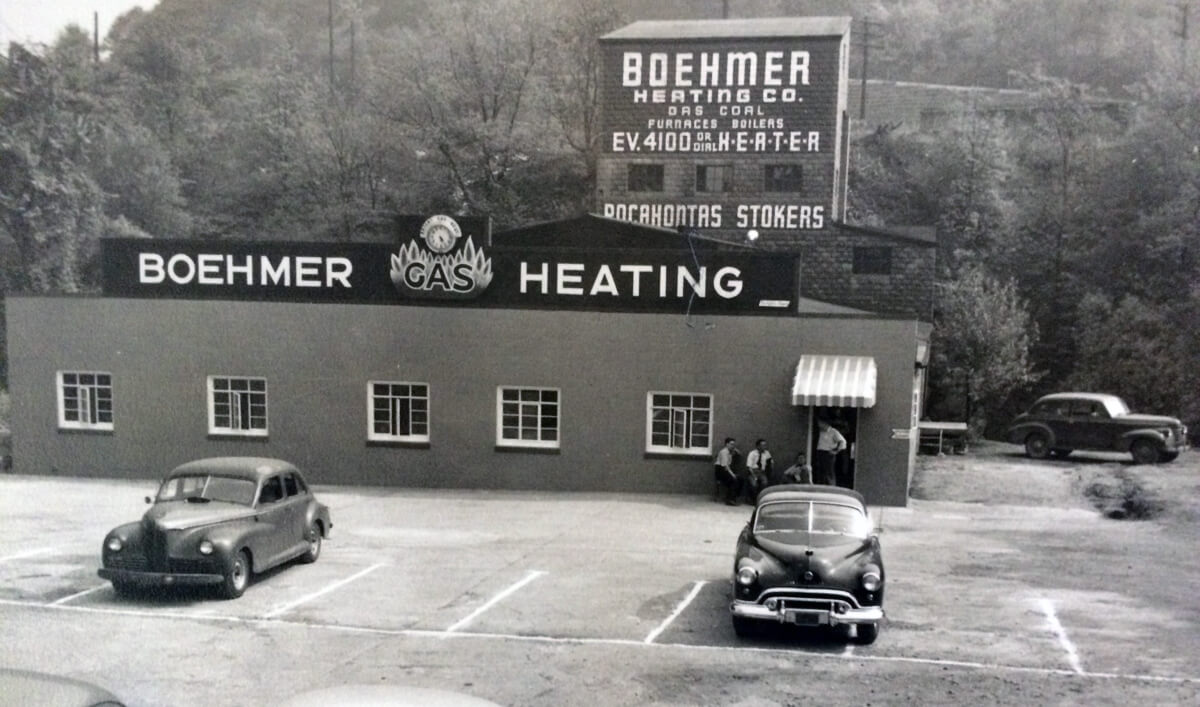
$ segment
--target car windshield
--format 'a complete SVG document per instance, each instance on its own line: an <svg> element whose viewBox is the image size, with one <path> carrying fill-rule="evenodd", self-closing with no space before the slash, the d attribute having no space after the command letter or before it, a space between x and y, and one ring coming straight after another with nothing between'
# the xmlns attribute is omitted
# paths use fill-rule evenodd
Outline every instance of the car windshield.
<svg viewBox="0 0 1200 707"><path fill-rule="evenodd" d="M847 505L813 501L779 501L765 504L758 510L753 533L760 535L778 535L777 541L790 542L787 536L814 535L833 535L864 538L870 533L870 521L860 509ZM803 538L796 537L797 542Z"/></svg>
<svg viewBox="0 0 1200 707"><path fill-rule="evenodd" d="M1129 414L1130 410L1126 403L1121 398L1115 397L1105 397L1104 404L1111 418Z"/></svg>
<svg viewBox="0 0 1200 707"><path fill-rule="evenodd" d="M249 506L253 503L256 490L256 482L246 479L203 474L195 474L168 478L162 485L157 496L157 501L173 501L186 500L192 502L220 501Z"/></svg>

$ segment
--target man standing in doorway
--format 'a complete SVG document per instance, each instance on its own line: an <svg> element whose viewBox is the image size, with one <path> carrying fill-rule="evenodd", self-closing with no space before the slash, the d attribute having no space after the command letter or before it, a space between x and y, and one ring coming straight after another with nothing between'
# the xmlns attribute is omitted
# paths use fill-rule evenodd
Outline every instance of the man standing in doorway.
<svg viewBox="0 0 1200 707"><path fill-rule="evenodd" d="M842 434L823 419L819 419L817 424L819 431L814 459L814 482L820 484L834 485L836 481L835 472L835 464L839 453L847 448L847 442Z"/></svg>

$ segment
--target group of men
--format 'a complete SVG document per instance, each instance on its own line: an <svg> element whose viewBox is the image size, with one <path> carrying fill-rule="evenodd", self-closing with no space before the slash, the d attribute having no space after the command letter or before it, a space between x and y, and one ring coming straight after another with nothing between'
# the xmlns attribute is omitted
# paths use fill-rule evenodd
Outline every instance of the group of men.
<svg viewBox="0 0 1200 707"><path fill-rule="evenodd" d="M739 475L735 468L737 457L741 455L736 446L736 438L728 437L714 459L714 476L724 490L724 500L727 505L736 505L744 493L752 503L760 490L775 483L820 484L836 485L835 464L837 455L847 448L846 438L825 420L818 420L818 437L814 457L815 467L807 462L807 455L804 451L798 452L793 463L778 477L774 477L773 460L765 439L756 440L755 446L746 457L746 475Z"/></svg>

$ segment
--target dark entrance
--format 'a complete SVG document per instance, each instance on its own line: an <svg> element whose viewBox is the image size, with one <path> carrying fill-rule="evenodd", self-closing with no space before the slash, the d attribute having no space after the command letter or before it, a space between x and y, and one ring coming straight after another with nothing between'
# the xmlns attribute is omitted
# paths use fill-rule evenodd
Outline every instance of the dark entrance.
<svg viewBox="0 0 1200 707"><path fill-rule="evenodd" d="M858 421L858 407L813 407L810 425L810 459L814 458L819 434L818 421L824 419L846 439L847 449L837 455L833 464L837 486L853 489L855 484L856 444Z"/></svg>

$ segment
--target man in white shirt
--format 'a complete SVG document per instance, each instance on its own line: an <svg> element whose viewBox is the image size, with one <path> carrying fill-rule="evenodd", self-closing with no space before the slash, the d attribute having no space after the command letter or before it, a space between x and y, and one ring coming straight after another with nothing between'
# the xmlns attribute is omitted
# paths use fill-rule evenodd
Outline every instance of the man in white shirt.
<svg viewBox="0 0 1200 707"><path fill-rule="evenodd" d="M752 499L757 499L757 493L770 484L771 467L773 463L771 454L767 448L766 439L759 438L756 442L755 447L747 457L747 482Z"/></svg>
<svg viewBox="0 0 1200 707"><path fill-rule="evenodd" d="M814 459L814 483L832 485L836 484L835 469L835 462L838 454L847 448L847 442L843 435L829 424L827 420L821 419L817 421L819 431Z"/></svg>
<svg viewBox="0 0 1200 707"><path fill-rule="evenodd" d="M724 439L726 440L714 459L714 474L716 482L721 484L725 492L725 504L730 505L736 505L741 488L741 481L733 469L734 455L736 448L736 440L731 437Z"/></svg>

